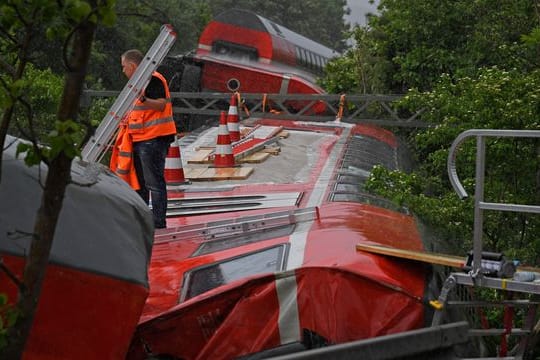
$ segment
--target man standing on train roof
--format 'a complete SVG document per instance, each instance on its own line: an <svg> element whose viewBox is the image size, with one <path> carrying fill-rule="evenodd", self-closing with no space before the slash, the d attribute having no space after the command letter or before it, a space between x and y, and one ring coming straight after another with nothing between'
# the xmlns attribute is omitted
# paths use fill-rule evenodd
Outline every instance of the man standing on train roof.
<svg viewBox="0 0 540 360"><path fill-rule="evenodd" d="M133 110L126 116L127 126L127 132L131 137L133 144L132 150L134 167L139 185L138 193L148 205L151 201L155 228L166 228L167 194L164 171L166 158L169 146L175 139L176 131L169 89L165 78L159 72L154 72L150 81L143 93L136 101ZM143 55L139 50L133 49L125 52L121 57L122 72L130 79L143 59Z"/></svg>

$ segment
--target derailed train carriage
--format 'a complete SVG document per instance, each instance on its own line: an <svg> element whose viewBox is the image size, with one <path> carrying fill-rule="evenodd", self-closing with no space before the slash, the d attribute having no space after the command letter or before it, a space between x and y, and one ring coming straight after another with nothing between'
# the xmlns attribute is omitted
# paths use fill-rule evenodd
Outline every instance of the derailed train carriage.
<svg viewBox="0 0 540 360"><path fill-rule="evenodd" d="M239 9L231 9L216 16L202 32L195 52L187 55L176 55L165 58L159 69L167 78L172 92L221 92L262 93L286 95L291 94L324 94L324 90L316 83L316 77L321 74L324 67L331 59L341 54L250 11ZM177 125L180 129L190 131L198 127L207 118L203 116L177 115ZM323 102L316 102L305 114L323 114L327 109ZM305 101L288 101L283 104L296 113L306 105ZM173 104L183 105L180 100L173 100Z"/></svg>
<svg viewBox="0 0 540 360"><path fill-rule="evenodd" d="M400 332L425 326L425 304L430 296L428 286L431 271L424 265L356 251L357 243L370 243L422 251L423 246L414 216L384 200L365 193L361 187L373 165L380 164L394 168L398 166L398 142L390 132L371 126L259 120L254 121L259 126L282 126L289 135L279 140L281 152L260 164L242 164L243 168L254 166L253 174L245 179L222 183L198 181L170 193L171 213L183 214L168 218L167 230L156 234L149 274L152 287L130 349L129 358L142 359L150 355L165 355L183 359L227 359L268 353L273 355ZM193 143L180 143L187 154L215 136L214 128L200 134Z"/></svg>

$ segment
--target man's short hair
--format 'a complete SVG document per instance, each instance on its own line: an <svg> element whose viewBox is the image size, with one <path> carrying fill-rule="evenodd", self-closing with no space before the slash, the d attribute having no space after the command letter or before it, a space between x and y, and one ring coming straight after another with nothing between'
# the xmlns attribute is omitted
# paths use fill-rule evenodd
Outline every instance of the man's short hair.
<svg viewBox="0 0 540 360"><path fill-rule="evenodd" d="M129 62L135 63L135 64L139 65L141 62L144 56L143 56L142 52L137 49L130 49L132 50L127 50L122 56L122 58Z"/></svg>

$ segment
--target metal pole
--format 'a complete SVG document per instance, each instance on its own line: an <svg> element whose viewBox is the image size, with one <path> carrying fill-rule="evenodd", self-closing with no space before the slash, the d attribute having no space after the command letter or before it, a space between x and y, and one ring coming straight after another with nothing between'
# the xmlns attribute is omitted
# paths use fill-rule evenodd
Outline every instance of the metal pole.
<svg viewBox="0 0 540 360"><path fill-rule="evenodd" d="M473 244L473 276L481 275L482 244L483 222L483 212L479 204L483 202L484 192L485 159L485 140L482 135L478 135L477 138L476 163L475 185L474 208L474 221Z"/></svg>

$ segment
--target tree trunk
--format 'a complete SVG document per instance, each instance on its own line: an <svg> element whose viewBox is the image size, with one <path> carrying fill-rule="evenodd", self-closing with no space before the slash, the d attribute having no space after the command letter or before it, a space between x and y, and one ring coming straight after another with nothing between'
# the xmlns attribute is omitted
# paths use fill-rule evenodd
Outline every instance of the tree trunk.
<svg viewBox="0 0 540 360"><path fill-rule="evenodd" d="M24 269L23 284L19 292L19 298L17 306L21 316L14 327L10 329L8 346L5 350L5 356L9 359L21 358L31 330L50 254L54 238L57 223L62 206L66 188L71 180L71 158L61 151L58 156L49 160L49 168L42 197L40 208L37 215L31 246ZM80 95L81 95L95 29L95 24L87 21L77 27L67 54L68 60L64 90L57 117L60 121L75 120L78 114Z"/></svg>

